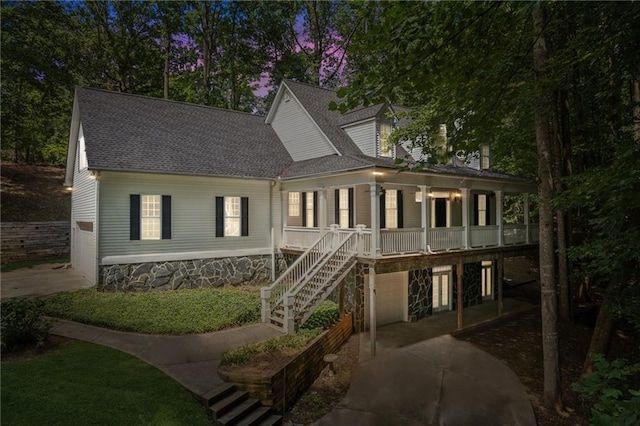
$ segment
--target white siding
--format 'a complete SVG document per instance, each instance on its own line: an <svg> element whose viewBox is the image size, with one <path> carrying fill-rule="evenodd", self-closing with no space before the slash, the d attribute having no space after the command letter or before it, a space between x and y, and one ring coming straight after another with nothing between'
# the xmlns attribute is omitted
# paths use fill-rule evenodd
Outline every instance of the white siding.
<svg viewBox="0 0 640 426"><path fill-rule="evenodd" d="M313 121L287 89L282 89L286 91L277 108L271 124L274 130L290 154L294 161L299 161L333 154L337 154L335 150Z"/></svg>
<svg viewBox="0 0 640 426"><path fill-rule="evenodd" d="M361 224L366 225L366 227L371 227L371 210L370 189L370 185L357 185L355 188L355 195L356 225Z"/></svg>
<svg viewBox="0 0 640 426"><path fill-rule="evenodd" d="M347 127L343 128L346 132L362 152L363 154L374 157L376 156L376 140L377 140L375 120L370 120L370 121Z"/></svg>
<svg viewBox="0 0 640 426"><path fill-rule="evenodd" d="M81 152L81 144L77 143L75 156L72 199L71 220L72 237L71 242L71 259L72 267L80 272L92 283L96 283L96 260L97 256L96 249L96 234L97 230L96 219L97 181L92 178L91 172L87 169L79 169ZM78 226L78 222L93 222L93 231L81 230ZM84 136L80 127L78 139Z"/></svg>
<svg viewBox="0 0 640 426"><path fill-rule="evenodd" d="M100 178L100 258L111 256L221 251L232 256L234 250L256 251L260 250L269 252L271 246L270 237L271 232L269 195L271 183L267 181L225 178L216 178L128 173L122 172L103 172ZM130 194L147 194L170 195L172 199L172 238L165 240L129 240ZM249 236L241 237L215 237L215 196L236 196L249 198Z"/></svg>

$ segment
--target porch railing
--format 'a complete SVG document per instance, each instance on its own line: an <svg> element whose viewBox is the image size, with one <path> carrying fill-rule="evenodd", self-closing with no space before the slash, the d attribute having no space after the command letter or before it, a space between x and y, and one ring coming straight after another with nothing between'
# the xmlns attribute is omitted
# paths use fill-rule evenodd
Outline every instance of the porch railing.
<svg viewBox="0 0 640 426"><path fill-rule="evenodd" d="M393 254L419 252L423 249L423 240L424 232L423 228L405 228L401 229L384 229L380 231L381 245L381 250L382 254Z"/></svg>
<svg viewBox="0 0 640 426"><path fill-rule="evenodd" d="M522 224L504 224L503 227L503 242L505 245L516 244L522 244L526 242L526 231L527 233L526 225Z"/></svg>
<svg viewBox="0 0 640 426"><path fill-rule="evenodd" d="M291 227L284 227L283 234L283 240L284 246L294 248L300 248L305 249L314 244L320 236L321 232L320 228Z"/></svg>
<svg viewBox="0 0 640 426"><path fill-rule="evenodd" d="M429 243L431 250L435 251L444 250L459 249L464 247L464 227L450 227L446 228L429 228Z"/></svg>
<svg viewBox="0 0 640 426"><path fill-rule="evenodd" d="M489 225L487 226L474 226L470 227L470 247L482 247L497 246L499 243L499 227L496 225Z"/></svg>

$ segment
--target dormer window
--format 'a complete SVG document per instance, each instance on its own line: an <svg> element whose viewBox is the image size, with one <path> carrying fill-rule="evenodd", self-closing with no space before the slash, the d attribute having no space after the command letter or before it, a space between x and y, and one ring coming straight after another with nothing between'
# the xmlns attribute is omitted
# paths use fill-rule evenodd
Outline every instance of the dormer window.
<svg viewBox="0 0 640 426"><path fill-rule="evenodd" d="M481 145L480 146L480 169L483 170L488 170L490 167L490 154L489 145L485 144Z"/></svg>
<svg viewBox="0 0 640 426"><path fill-rule="evenodd" d="M379 124L379 155L383 157L395 157L395 152L394 145L390 142L389 137L391 133L392 129L392 124L383 122Z"/></svg>

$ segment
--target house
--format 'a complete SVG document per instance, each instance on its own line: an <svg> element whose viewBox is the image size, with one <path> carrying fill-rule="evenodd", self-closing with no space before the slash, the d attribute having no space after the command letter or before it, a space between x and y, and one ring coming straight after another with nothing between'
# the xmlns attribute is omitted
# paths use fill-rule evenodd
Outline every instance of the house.
<svg viewBox="0 0 640 426"><path fill-rule="evenodd" d="M530 223L526 196L521 202L525 217L518 223L506 224L502 216L505 196L535 193L536 185L526 180L490 171L488 153L484 149L475 160L456 159L450 164L427 167L419 172L398 172L394 159L420 155L386 141L395 125L396 106L384 105L362 108L343 114L328 109L329 102L337 99L334 91L286 80L282 83L267 117L184 103L84 88L76 89L70 135L65 184L72 189L71 264L91 281L107 291L171 289L251 282L271 284L263 288L263 319L291 333L325 298L339 293L347 308L354 310L358 327L419 319L442 310L450 310L495 298L502 257L537 251L537 225Z"/></svg>

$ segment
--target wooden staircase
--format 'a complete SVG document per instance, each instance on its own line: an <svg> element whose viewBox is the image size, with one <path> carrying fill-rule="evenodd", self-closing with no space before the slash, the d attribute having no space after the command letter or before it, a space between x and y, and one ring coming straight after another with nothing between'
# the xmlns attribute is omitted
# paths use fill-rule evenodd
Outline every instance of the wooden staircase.
<svg viewBox="0 0 640 426"><path fill-rule="evenodd" d="M346 276L356 263L356 259L362 240L362 227L355 231L340 230L334 225L326 232L306 251L270 286L262 289L262 317L263 321L289 334L293 333L312 315L315 310L331 293Z"/></svg>
<svg viewBox="0 0 640 426"><path fill-rule="evenodd" d="M253 426L273 426L282 424L282 416L271 413L271 408L262 406L259 400L250 398L248 392L239 390L235 384L231 383L224 383L213 390L204 396L204 402L216 425Z"/></svg>

